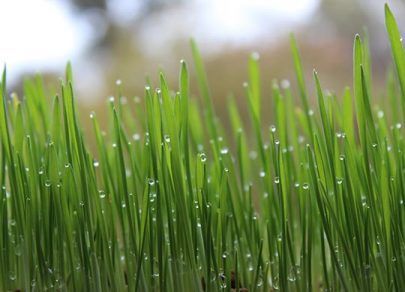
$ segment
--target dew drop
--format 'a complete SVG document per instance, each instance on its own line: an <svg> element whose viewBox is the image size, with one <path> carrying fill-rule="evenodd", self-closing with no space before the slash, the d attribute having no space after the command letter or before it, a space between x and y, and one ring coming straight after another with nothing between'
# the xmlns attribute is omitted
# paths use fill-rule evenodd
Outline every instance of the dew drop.
<svg viewBox="0 0 405 292"><path fill-rule="evenodd" d="M257 152L255 151L250 151L249 154L250 159L253 160L257 159Z"/></svg>
<svg viewBox="0 0 405 292"><path fill-rule="evenodd" d="M203 163L206 162L207 158L205 154L203 153L201 153L200 156L201 163L202 161Z"/></svg>
<svg viewBox="0 0 405 292"><path fill-rule="evenodd" d="M281 84L280 84L283 89L286 89L290 87L290 83L289 80L285 79L284 78L281 82Z"/></svg>
<svg viewBox="0 0 405 292"><path fill-rule="evenodd" d="M97 168L98 166L99 168L99 161L95 160L94 159L93 166Z"/></svg>
<svg viewBox="0 0 405 292"><path fill-rule="evenodd" d="M308 183L304 183L302 187L303 187L304 190L308 190L309 188L309 184Z"/></svg>
<svg viewBox="0 0 405 292"><path fill-rule="evenodd" d="M99 196L102 200L103 199L106 197L106 193L102 190L99 190Z"/></svg>
<svg viewBox="0 0 405 292"><path fill-rule="evenodd" d="M277 175L275 178L274 176L274 182L275 184L279 184L280 183L280 179Z"/></svg>
<svg viewBox="0 0 405 292"><path fill-rule="evenodd" d="M220 152L222 155L226 155L229 151L229 149L227 148L222 148L220 151Z"/></svg>
<svg viewBox="0 0 405 292"><path fill-rule="evenodd" d="M298 143L301 144L305 141L305 138L303 136L299 135L298 138Z"/></svg>
<svg viewBox="0 0 405 292"><path fill-rule="evenodd" d="M252 59L257 61L258 60L260 59L260 54L257 52L253 52L251 55Z"/></svg>

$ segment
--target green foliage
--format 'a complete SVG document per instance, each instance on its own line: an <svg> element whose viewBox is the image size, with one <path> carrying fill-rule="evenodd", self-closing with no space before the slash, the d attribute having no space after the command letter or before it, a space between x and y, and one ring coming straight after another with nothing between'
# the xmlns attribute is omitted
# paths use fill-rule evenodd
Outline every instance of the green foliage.
<svg viewBox="0 0 405 292"><path fill-rule="evenodd" d="M0 180L1 190L0 213L0 290L137 291L235 291L241 287L252 291L311 291L324 290L405 291L405 243L404 239L405 161L404 131L395 112L392 127L382 111L395 111L395 102L405 108L405 56L395 19L386 5L386 22L401 93L401 100L396 100L397 85L391 72L388 79L386 103L377 108L372 107L371 74L367 44L356 35L354 45L353 92L347 87L341 99L323 90L319 75L314 71L314 83L317 95L317 108L312 108L295 38L290 38L302 109L296 105L289 84L272 82L273 127L264 128L259 60L255 53L248 62L249 80L245 85L252 129L245 127L233 98L229 100L230 134L226 133L214 111L202 60L194 41L192 48L204 109L200 112L197 101L190 96L188 68L183 60L180 65L179 92L171 91L162 72L158 88L145 87L144 110L138 102L133 107L125 104L119 87L117 97L109 99L110 127L107 135L100 127L94 112L91 116L97 152L90 152L77 115L71 65L67 65L66 78L60 85L60 94L53 97L51 108L40 77L24 82L24 99L7 95L5 69L0 86Z"/></svg>

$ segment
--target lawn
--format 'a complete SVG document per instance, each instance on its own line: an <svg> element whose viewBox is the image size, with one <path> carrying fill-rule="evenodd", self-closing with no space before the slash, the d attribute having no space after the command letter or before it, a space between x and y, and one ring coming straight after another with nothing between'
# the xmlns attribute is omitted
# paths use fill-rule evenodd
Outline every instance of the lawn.
<svg viewBox="0 0 405 292"><path fill-rule="evenodd" d="M347 87L342 96L322 90L321 77L314 71L312 81L305 80L297 43L291 35L291 48L298 88L292 91L289 82L272 82L272 96L263 96L259 56L253 53L248 60L249 79L244 85L251 123L244 123L234 100L230 99L228 108L231 127L227 129L215 113L202 59L195 43L191 43L200 99L189 90L188 64L181 60L178 88L169 88L162 71L159 84L146 84L142 102L126 103L121 83L117 83L117 95L108 99L109 128L102 130L95 112L89 115L94 131L93 137L85 137L82 130L83 117L78 117L72 69L69 63L57 95L49 96L40 76L24 82L24 96L20 97L7 91L5 69L0 86L0 182L1 188L0 219L0 291L7 291L284 291L405 291L405 210L404 206L405 194L405 53L397 24L387 4L385 10L386 26L393 58L393 66L381 104L375 102L367 37L355 36L353 54L353 86ZM307 89L310 85L316 87L316 103L312 102ZM263 125L262 115L272 115L273 126ZM262 99L272 100L272 108L262 108ZM89 146L91 140L95 141L95 147Z"/></svg>

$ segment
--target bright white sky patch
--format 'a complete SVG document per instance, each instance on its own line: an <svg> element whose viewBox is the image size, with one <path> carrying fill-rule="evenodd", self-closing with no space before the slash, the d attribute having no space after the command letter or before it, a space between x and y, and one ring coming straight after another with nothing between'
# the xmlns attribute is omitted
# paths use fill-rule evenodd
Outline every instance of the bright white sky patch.
<svg viewBox="0 0 405 292"><path fill-rule="evenodd" d="M84 23L73 18L69 13L68 7L64 7L62 3L56 1L46 0L0 0L0 65L6 64L7 68L8 76L12 79L25 70L34 71L48 69L58 69L63 68L63 65L82 51L85 45L87 36L89 32L89 27Z"/></svg>
<svg viewBox="0 0 405 292"><path fill-rule="evenodd" d="M220 49L217 45L223 43L230 43L237 46L256 41L272 39L293 29L293 25L307 20L317 8L320 0L189 0L178 6L171 7L155 15L148 16L141 29L140 44L145 47L145 51L161 50L162 46L177 38L196 38L206 50L211 51L210 47ZM0 0L0 66L6 63L9 79L13 78L26 71L43 71L47 69L59 70L63 68L67 60L72 60L81 55L87 45L91 44L103 27L86 21L90 20L89 15L79 16L70 11L66 1L48 0ZM138 13L140 8L138 0L108 0L108 15L112 16L117 21L124 24Z"/></svg>

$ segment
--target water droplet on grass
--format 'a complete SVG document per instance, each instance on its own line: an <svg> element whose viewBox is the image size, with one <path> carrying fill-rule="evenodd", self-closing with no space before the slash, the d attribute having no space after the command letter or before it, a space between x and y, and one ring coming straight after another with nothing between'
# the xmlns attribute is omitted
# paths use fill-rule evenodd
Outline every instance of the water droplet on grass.
<svg viewBox="0 0 405 292"><path fill-rule="evenodd" d="M258 60L260 59L260 54L257 52L253 52L251 55L251 57L252 59L257 61Z"/></svg>
<svg viewBox="0 0 405 292"><path fill-rule="evenodd" d="M253 160L257 159L257 152L255 151L250 151L249 154L250 159Z"/></svg>
<svg viewBox="0 0 405 292"><path fill-rule="evenodd" d="M155 185L155 180L151 178L148 179L148 184L151 186Z"/></svg>
<svg viewBox="0 0 405 292"><path fill-rule="evenodd" d="M200 156L201 163L202 161L203 163L206 162L207 158L205 154L203 153L201 153Z"/></svg>
<svg viewBox="0 0 405 292"><path fill-rule="evenodd" d="M227 148L222 148L220 151L221 154L224 155L228 153L229 151L229 149Z"/></svg>
<svg viewBox="0 0 405 292"><path fill-rule="evenodd" d="M308 190L309 188L309 184L308 183L304 183L302 187L303 187L304 190Z"/></svg>
<svg viewBox="0 0 405 292"><path fill-rule="evenodd" d="M289 80L285 79L283 79L280 84L283 89L286 89L290 87L290 84Z"/></svg>

